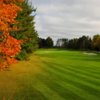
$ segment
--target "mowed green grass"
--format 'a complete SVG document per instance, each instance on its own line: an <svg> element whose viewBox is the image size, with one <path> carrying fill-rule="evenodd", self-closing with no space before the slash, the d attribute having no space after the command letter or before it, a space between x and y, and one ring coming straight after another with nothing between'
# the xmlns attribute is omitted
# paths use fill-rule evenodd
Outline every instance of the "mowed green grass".
<svg viewBox="0 0 100 100"><path fill-rule="evenodd" d="M92 55L84 54L84 52L76 51L72 51L51 49L39 50L34 53L36 54L31 55L30 60L28 61L22 61L15 65L11 66L10 71L0 71L0 100L100 100L100 54L94 55Z"/></svg>

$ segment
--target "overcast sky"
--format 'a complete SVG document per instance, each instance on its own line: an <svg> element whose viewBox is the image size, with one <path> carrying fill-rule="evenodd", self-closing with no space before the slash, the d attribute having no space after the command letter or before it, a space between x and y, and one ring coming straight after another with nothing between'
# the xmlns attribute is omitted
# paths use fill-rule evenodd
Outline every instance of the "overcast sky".
<svg viewBox="0 0 100 100"><path fill-rule="evenodd" d="M46 38L47 36L51 36L52 38L56 40L58 38L69 38L78 37L83 35L87 35L92 36L95 34L100 33L100 0L31 0L33 6L37 7L37 13L35 21L36 23L36 30L38 31L39 35L40 36Z"/></svg>

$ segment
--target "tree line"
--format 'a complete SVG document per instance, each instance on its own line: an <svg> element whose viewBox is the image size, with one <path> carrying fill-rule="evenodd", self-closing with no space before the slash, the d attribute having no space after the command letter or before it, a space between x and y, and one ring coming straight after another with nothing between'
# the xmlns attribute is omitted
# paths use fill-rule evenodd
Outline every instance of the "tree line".
<svg viewBox="0 0 100 100"><path fill-rule="evenodd" d="M54 42L53 44L53 39L50 37L45 38L47 39L42 38L38 38L38 42L39 48L53 48Z"/></svg>
<svg viewBox="0 0 100 100"><path fill-rule="evenodd" d="M57 40L56 45L57 48L71 49L78 50L91 50L100 51L100 36L98 33L96 36L95 34L92 38L88 36L84 36L77 38L69 39L65 38L61 38Z"/></svg>
<svg viewBox="0 0 100 100"><path fill-rule="evenodd" d="M43 38L38 38L38 42L39 48L59 48L66 49L81 50L89 50L100 51L100 36L98 33L96 36L95 34L92 38L88 36L86 36L84 35L78 38L69 39L67 38L61 38L57 40L55 45L54 46L54 41L53 40L50 36L45 39Z"/></svg>

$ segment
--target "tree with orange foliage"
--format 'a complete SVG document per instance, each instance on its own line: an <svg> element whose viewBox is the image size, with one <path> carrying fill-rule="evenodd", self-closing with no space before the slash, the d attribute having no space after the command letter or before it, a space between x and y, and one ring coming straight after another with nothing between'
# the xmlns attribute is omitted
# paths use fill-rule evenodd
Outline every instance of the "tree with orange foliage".
<svg viewBox="0 0 100 100"><path fill-rule="evenodd" d="M22 2L22 0L0 0L0 31L2 34L0 36L0 68L6 67L16 62L15 56L20 52L21 48L22 41L20 40L15 39L15 38L9 35L10 31L17 29L16 25L17 23L16 19L17 15L18 12L22 10L22 9L15 4L17 2Z"/></svg>

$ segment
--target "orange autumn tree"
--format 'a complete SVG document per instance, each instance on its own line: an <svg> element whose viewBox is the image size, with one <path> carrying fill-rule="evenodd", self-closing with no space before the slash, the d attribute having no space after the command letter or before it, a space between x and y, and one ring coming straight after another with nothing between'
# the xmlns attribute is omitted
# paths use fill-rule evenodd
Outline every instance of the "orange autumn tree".
<svg viewBox="0 0 100 100"><path fill-rule="evenodd" d="M18 40L11 36L10 35L9 33L12 31L17 30L16 24L19 22L16 21L17 13L22 10L22 9L15 4L18 2L22 2L22 0L0 0L0 34L1 32L0 37L0 68L8 67L10 65L16 62L16 58L15 60L16 55L20 52L21 48L21 45L22 41L20 40Z"/></svg>

